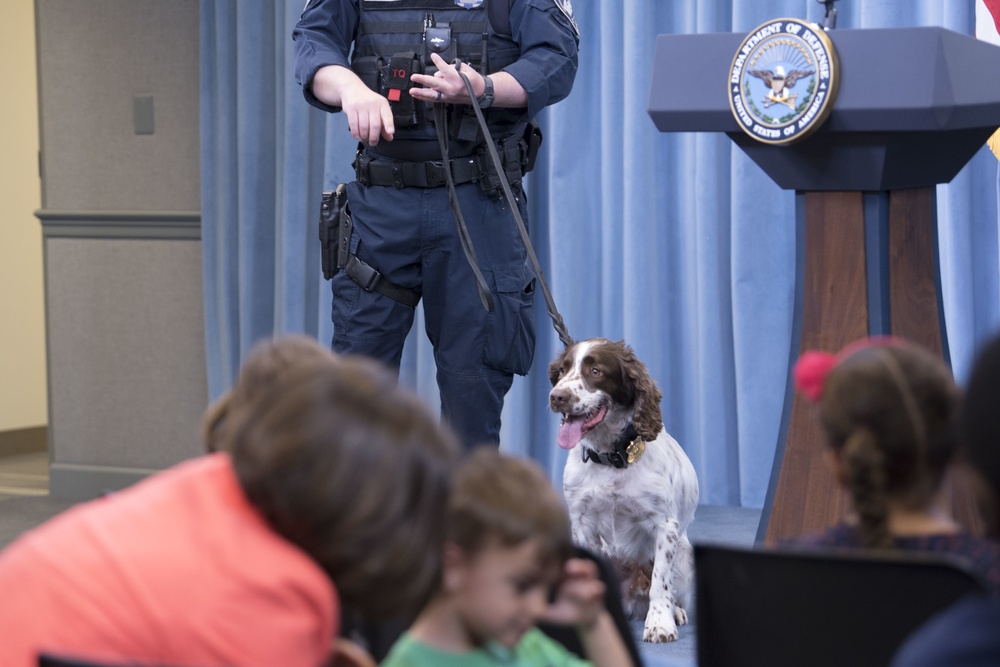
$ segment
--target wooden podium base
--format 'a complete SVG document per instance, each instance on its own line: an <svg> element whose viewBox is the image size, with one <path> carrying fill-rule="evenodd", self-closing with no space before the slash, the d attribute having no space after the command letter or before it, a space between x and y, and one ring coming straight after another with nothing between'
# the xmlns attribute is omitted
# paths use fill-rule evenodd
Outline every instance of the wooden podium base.
<svg viewBox="0 0 1000 667"><path fill-rule="evenodd" d="M797 317L801 331L795 359L806 350L838 351L850 342L869 335L893 334L919 344L948 360L939 297L936 243L936 204L934 186L874 193L850 192L798 192L797 211L799 234L804 233L804 251L798 254L805 265L798 270L801 289ZM796 535L825 529L840 520L849 510L849 502L823 458L825 443L815 408L790 386L787 391L795 393L783 416L785 441L779 443L757 539L770 545ZM965 484L949 480L952 509L960 523L979 535L983 527Z"/></svg>

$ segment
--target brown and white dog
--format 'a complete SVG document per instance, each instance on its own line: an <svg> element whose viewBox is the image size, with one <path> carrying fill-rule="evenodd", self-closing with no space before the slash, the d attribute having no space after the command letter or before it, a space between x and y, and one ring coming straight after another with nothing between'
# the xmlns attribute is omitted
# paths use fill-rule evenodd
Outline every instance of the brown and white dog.
<svg viewBox="0 0 1000 667"><path fill-rule="evenodd" d="M693 577L693 557L687 531L698 502L699 490L695 470L680 445L664 430L660 407L662 395L643 365L626 344L605 339L590 339L572 345L550 364L549 376L553 386L549 396L551 410L564 415L558 438L559 447L572 450L565 465L563 483L575 542L605 556L620 577L624 610L631 618L645 618L643 641L668 642L678 639L677 626L685 624Z"/></svg>

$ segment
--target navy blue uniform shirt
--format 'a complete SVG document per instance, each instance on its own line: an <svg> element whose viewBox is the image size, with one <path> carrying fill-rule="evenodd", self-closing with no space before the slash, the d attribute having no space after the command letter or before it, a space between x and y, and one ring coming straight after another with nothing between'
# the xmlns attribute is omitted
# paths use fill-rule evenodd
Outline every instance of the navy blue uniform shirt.
<svg viewBox="0 0 1000 667"><path fill-rule="evenodd" d="M575 28L558 7L555 0L511 0L510 23L513 40L520 46L520 56L517 61L502 69L515 78L527 93L527 118L534 118L541 109L565 98L570 92L578 66L578 38ZM320 68L329 65L339 65L350 69L350 53L359 18L358 0L310 0L293 32L295 55L295 76L310 104L327 111L339 110L317 100L310 89L313 78Z"/></svg>

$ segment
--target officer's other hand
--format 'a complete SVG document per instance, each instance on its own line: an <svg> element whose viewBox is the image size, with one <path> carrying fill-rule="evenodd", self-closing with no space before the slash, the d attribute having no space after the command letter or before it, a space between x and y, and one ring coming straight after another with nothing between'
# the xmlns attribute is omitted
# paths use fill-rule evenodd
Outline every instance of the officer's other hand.
<svg viewBox="0 0 1000 667"><path fill-rule="evenodd" d="M392 113L387 99L381 95L371 90L359 80L357 85L350 86L343 90L341 96L342 110L346 114L352 136L359 141L372 146L376 145L381 138L392 141L394 133L394 125Z"/></svg>
<svg viewBox="0 0 1000 667"><path fill-rule="evenodd" d="M485 89L485 83L482 76L469 65L461 64L461 74L457 68L443 59L438 53L431 53L431 59L437 70L433 76L421 74L413 74L410 79L421 87L412 87L409 91L411 96L417 99L430 102L456 103L469 104L473 101L469 96L467 89L461 75L467 76L473 88L473 92L478 96L482 94Z"/></svg>

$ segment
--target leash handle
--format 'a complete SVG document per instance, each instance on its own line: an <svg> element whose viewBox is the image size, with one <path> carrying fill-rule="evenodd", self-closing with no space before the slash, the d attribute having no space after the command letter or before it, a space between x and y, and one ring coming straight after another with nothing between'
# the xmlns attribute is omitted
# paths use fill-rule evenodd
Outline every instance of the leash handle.
<svg viewBox="0 0 1000 667"><path fill-rule="evenodd" d="M501 161L488 130L483 112L475 102L476 98L471 83L468 78L461 70L461 61L456 61L457 72L462 79L472 102L471 106L474 112L486 138L487 149L492 163L497 172L506 199L511 210L546 302L547 312L559 337L565 348L572 346L574 342L567 329L562 317L558 311L544 276L525 225L503 169Z"/></svg>

